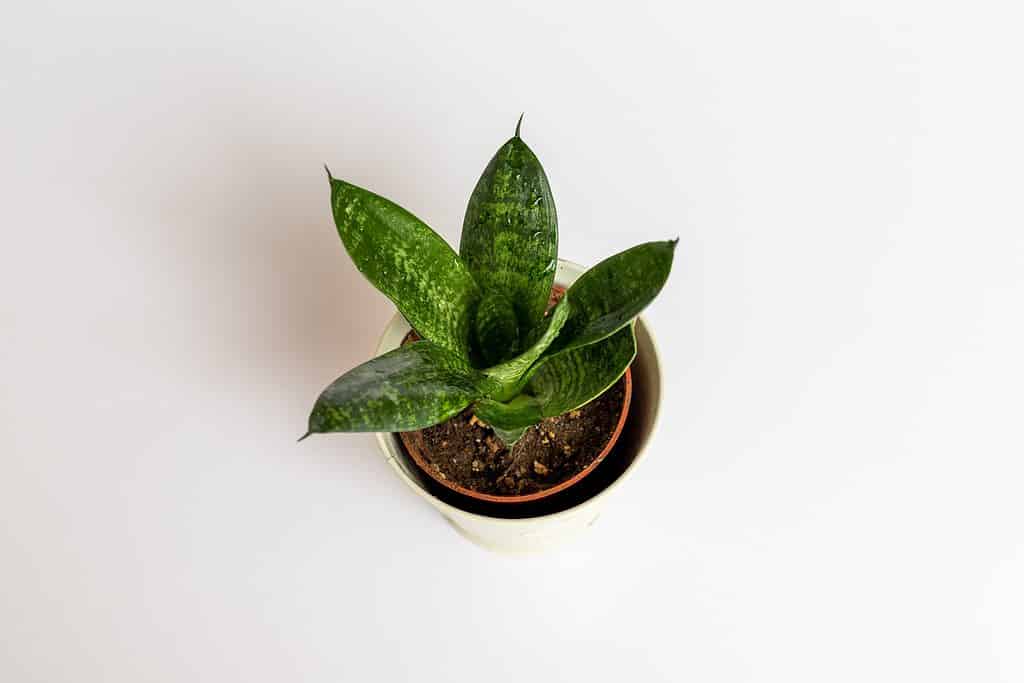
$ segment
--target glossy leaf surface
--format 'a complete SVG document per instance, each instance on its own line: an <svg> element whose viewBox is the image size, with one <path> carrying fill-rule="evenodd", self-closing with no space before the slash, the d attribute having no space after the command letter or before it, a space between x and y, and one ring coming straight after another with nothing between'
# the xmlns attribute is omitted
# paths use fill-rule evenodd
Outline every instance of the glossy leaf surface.
<svg viewBox="0 0 1024 683"><path fill-rule="evenodd" d="M420 335L453 352L468 363L469 355L470 324L481 292L466 266L448 244L430 228L412 214L385 198L341 180L331 178L331 198L335 222L340 236L355 265L377 289L388 296Z"/></svg>
<svg viewBox="0 0 1024 683"><path fill-rule="evenodd" d="M474 325L475 356L486 366L496 365L514 355L519 345L519 331L517 315L511 302L503 294L490 292L484 294L477 309Z"/></svg>
<svg viewBox="0 0 1024 683"><path fill-rule="evenodd" d="M465 368L463 361L450 352L429 341L421 340L403 346L364 363L343 375L325 389L316 402L309 419L309 433L348 431L405 431L424 428L441 422L455 415L484 394L478 384L479 374Z"/></svg>
<svg viewBox="0 0 1024 683"><path fill-rule="evenodd" d="M547 350L548 355L594 343L611 335L631 322L660 292L669 274L672 264L676 241L661 241L641 244L606 259L587 271L574 282L566 294L572 298L573 310L558 338Z"/></svg>
<svg viewBox="0 0 1024 683"><path fill-rule="evenodd" d="M491 390L491 397L501 400L508 400L517 393L524 383L526 373L534 363L558 336L571 312L571 303L566 295L561 300L546 318L547 326L534 344L518 356L506 362L483 371L485 375L497 384Z"/></svg>
<svg viewBox="0 0 1024 683"><path fill-rule="evenodd" d="M539 422L543 417L541 403L535 398L525 395L519 395L507 403L486 399L477 402L474 406L474 412L478 418L490 426L501 440L510 446L522 436L526 429Z"/></svg>
<svg viewBox="0 0 1024 683"><path fill-rule="evenodd" d="M546 309L557 265L557 216L548 180L538 159L519 136L517 127L517 134L500 148L485 169L473 191L466 211L460 244L460 255L484 291L502 293L516 308L522 342L527 344L526 334L538 324Z"/></svg>
<svg viewBox="0 0 1024 683"><path fill-rule="evenodd" d="M525 391L534 396L539 403L542 417L554 417L577 408L596 398L613 385L625 372L636 355L636 344L633 326L631 323L609 337L595 343L568 350L541 361L531 375Z"/></svg>

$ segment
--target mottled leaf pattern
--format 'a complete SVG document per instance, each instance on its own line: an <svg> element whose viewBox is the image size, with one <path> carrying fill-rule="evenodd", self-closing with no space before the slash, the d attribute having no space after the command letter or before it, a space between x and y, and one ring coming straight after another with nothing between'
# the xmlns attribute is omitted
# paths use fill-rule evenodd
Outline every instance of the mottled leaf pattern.
<svg viewBox="0 0 1024 683"><path fill-rule="evenodd" d="M531 366L558 336L571 311L571 305L566 294L546 318L548 324L539 338L531 347L518 356L506 362L483 371L485 375L497 383L497 388L493 389L492 397L501 400L507 400L519 392L525 382L526 373Z"/></svg>
<svg viewBox="0 0 1024 683"><path fill-rule="evenodd" d="M579 407L598 397L615 383L626 371L636 354L634 326L630 324L609 337L595 343L562 352L543 361L532 374L525 391L535 397L540 404L542 417L554 417Z"/></svg>
<svg viewBox="0 0 1024 683"><path fill-rule="evenodd" d="M425 428L454 416L483 394L478 384L479 374L468 369L460 358L431 342L423 340L405 345L358 366L336 380L322 392L309 418L309 433L379 431L405 431Z"/></svg>
<svg viewBox="0 0 1024 683"><path fill-rule="evenodd" d="M535 328L546 309L557 265L557 220L555 207L548 181L540 162L519 136L517 127L517 134L500 148L482 174L472 194L466 211L460 245L460 255L484 291L500 293L508 297L516 309L520 330L520 342L528 345L527 333Z"/></svg>
<svg viewBox="0 0 1024 683"><path fill-rule="evenodd" d="M535 155L522 140L517 132L493 157L475 187L465 215L459 255L417 217L387 199L343 181L330 178L332 207L340 237L358 269L394 303L424 340L402 346L347 372L323 391L310 414L308 434L339 431L406 431L426 428L449 419L468 406L507 444L515 443L530 426L582 406L602 394L622 376L637 353L633 321L663 287L672 264L675 241L645 243L611 257L584 273L567 291L559 304L545 317L557 263L557 217L546 175Z"/></svg>
<svg viewBox="0 0 1024 683"><path fill-rule="evenodd" d="M482 366L490 366L500 363L515 354L519 344L519 330L517 316L513 305L504 295L494 292L489 292L484 294L478 306L474 323L475 339L475 356L482 361Z"/></svg>
<svg viewBox="0 0 1024 683"><path fill-rule="evenodd" d="M332 207L339 235L356 266L376 288L389 297L420 335L457 354L468 362L469 354L470 325L480 294L479 289L465 265L447 243L414 215L385 198L346 182L331 178Z"/></svg>
<svg viewBox="0 0 1024 683"><path fill-rule="evenodd" d="M610 257L587 271L574 282L567 293L573 300L573 310L559 337L546 351L549 356L562 351L587 345L609 336L632 321L656 296L664 285L671 268L676 241L662 241L642 244Z"/></svg>

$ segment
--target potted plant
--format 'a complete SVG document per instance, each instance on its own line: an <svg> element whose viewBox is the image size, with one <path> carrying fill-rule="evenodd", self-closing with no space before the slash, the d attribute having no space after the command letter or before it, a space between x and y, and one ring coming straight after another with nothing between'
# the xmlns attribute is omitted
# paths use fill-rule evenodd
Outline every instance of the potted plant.
<svg viewBox="0 0 1024 683"><path fill-rule="evenodd" d="M676 240L644 243L619 253L584 271L557 258L557 219L550 187L540 162L520 136L521 116L514 135L491 159L469 199L458 254L428 226L395 203L328 174L334 218L342 241L356 266L373 285L393 301L401 315L388 328L377 357L347 372L328 386L314 403L306 435L329 432L379 432L384 450L403 477L469 536L490 546L529 550L538 542L506 542L533 538L532 530L575 519L598 490L580 500L582 486L614 450L626 424L643 420L645 441L657 406L657 361L646 330L640 330L642 355L648 356L644 376L634 380L630 367L638 353L637 317L662 289L671 268ZM630 418L633 393L639 394L646 417Z"/></svg>

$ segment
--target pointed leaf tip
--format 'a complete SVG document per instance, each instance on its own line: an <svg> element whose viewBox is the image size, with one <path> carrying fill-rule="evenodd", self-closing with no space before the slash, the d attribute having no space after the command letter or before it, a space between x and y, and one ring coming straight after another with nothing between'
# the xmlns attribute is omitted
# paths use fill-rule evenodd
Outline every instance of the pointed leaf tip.
<svg viewBox="0 0 1024 683"><path fill-rule="evenodd" d="M338 378L321 393L309 416L308 429L315 433L348 432L388 432L417 430L440 423L460 412L483 393L477 385L478 376L459 356L429 341L421 340L397 348L360 365Z"/></svg>
<svg viewBox="0 0 1024 683"><path fill-rule="evenodd" d="M484 293L497 292L508 298L515 309L519 330L519 339L525 346L533 342L530 335L540 322L547 307L556 270L558 237L555 204L547 177L538 158L520 137L523 113L516 125L515 136L505 141L490 160L474 188L467 205L458 252ZM512 348L506 356L521 352L523 348Z"/></svg>
<svg viewBox="0 0 1024 683"><path fill-rule="evenodd" d="M301 442L307 438L312 435L313 431L307 431L304 435L299 438L296 443L297 443Z"/></svg>
<svg viewBox="0 0 1024 683"><path fill-rule="evenodd" d="M338 233L357 269L382 293L393 301L412 326L424 337L468 360L469 328L480 291L466 265L443 238L411 213L388 199L339 179L333 179L330 184L331 206Z"/></svg>
<svg viewBox="0 0 1024 683"><path fill-rule="evenodd" d="M328 166L324 163L324 167L328 177L329 181L333 181L333 177L330 171Z"/></svg>
<svg viewBox="0 0 1024 683"><path fill-rule="evenodd" d="M593 344L613 334L642 312L661 290L668 277L674 257L675 242L670 240L643 243L607 258L580 276L566 292L574 307L558 338L546 351L547 357L568 349Z"/></svg>

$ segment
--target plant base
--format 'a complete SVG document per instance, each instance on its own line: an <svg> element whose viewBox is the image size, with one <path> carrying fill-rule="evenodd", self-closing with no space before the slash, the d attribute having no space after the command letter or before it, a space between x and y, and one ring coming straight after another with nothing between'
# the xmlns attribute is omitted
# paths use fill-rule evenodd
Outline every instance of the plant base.
<svg viewBox="0 0 1024 683"><path fill-rule="evenodd" d="M404 445L426 472L443 484L450 484L473 493L517 497L540 493L571 480L589 467L601 456L617 431L626 403L626 382L625 377L598 398L579 409L558 417L546 419L538 425L529 429L510 451L487 426L476 419L471 409L435 427L399 435Z"/></svg>

